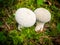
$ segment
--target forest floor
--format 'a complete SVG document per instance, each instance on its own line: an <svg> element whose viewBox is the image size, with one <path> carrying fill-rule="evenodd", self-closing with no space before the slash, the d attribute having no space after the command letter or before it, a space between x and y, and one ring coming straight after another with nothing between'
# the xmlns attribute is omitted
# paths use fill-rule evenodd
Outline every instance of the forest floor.
<svg viewBox="0 0 60 45"><path fill-rule="evenodd" d="M38 1L30 0L18 0L20 1L15 1L14 3L12 0L12 4L10 0L10 2L6 1L3 3L3 1L0 2L1 3L0 6L0 44L3 45L60 45L60 2L58 1L52 0L54 1L48 0L44 2L42 0ZM22 7L28 8L34 11L36 9L41 7L45 8L51 12L51 17L52 15L51 21L45 24L44 29L44 31L42 32L36 32L34 31L35 27L35 25L31 27L27 28L24 27L24 29L23 27L21 33L17 28L18 25L15 19L15 15L14 14L18 8L24 8Z"/></svg>

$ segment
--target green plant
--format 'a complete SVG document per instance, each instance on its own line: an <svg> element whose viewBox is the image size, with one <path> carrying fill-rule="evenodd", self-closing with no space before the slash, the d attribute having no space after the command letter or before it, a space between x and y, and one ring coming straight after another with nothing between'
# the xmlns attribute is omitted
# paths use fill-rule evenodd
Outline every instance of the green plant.
<svg viewBox="0 0 60 45"><path fill-rule="evenodd" d="M7 38L6 39L5 33L1 31L0 34L0 44L3 45L4 45L5 42Z"/></svg>
<svg viewBox="0 0 60 45"><path fill-rule="evenodd" d="M44 1L45 0L37 0L37 5L42 5Z"/></svg>
<svg viewBox="0 0 60 45"><path fill-rule="evenodd" d="M12 6L18 2L18 0L0 0L0 6L3 7L8 7Z"/></svg>

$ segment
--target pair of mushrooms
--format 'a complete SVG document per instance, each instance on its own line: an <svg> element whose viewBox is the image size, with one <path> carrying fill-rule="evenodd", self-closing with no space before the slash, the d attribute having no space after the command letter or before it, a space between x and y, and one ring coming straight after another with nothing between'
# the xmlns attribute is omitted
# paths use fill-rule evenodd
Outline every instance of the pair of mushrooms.
<svg viewBox="0 0 60 45"><path fill-rule="evenodd" d="M25 8L21 8L17 10L15 14L15 18L18 24L18 30L22 30L19 28L26 27L30 27L34 25L37 19L37 23L36 26L35 31L40 31L38 30L42 31L45 23L49 21L50 21L51 17L51 15L49 11L43 8L38 8L33 12L32 10Z"/></svg>

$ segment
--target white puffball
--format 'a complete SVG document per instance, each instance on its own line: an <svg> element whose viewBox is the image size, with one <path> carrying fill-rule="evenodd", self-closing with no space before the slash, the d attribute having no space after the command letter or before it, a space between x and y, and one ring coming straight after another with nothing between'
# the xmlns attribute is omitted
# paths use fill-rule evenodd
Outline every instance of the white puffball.
<svg viewBox="0 0 60 45"><path fill-rule="evenodd" d="M44 23L50 21L51 17L51 15L49 11L47 9L43 8L37 8L34 12L36 15L37 20Z"/></svg>
<svg viewBox="0 0 60 45"><path fill-rule="evenodd" d="M43 31L44 25L46 22L50 21L51 17L51 15L49 11L47 9L43 8L37 8L34 12L36 15L37 21L38 19L35 29L35 31Z"/></svg>
<svg viewBox="0 0 60 45"><path fill-rule="evenodd" d="M31 9L24 8L20 8L16 11L15 16L15 18L18 24L24 27L29 27L34 25L36 21L36 16L33 11L29 10Z"/></svg>

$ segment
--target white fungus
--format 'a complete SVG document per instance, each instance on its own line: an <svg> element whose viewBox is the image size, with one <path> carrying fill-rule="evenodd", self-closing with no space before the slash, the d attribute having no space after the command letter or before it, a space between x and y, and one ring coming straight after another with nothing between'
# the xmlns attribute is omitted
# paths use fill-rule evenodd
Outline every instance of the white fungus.
<svg viewBox="0 0 60 45"><path fill-rule="evenodd" d="M40 31L38 30L42 31L45 23L49 21L50 21L51 17L51 14L50 13L47 9L43 8L37 8L34 12L36 15L37 20L37 24L35 30L36 31Z"/></svg>
<svg viewBox="0 0 60 45"><path fill-rule="evenodd" d="M34 25L36 21L36 14L35 16L34 12L27 8L20 8L16 11L15 16L15 18L18 24L18 28L20 31L20 28L25 27L30 27Z"/></svg>

